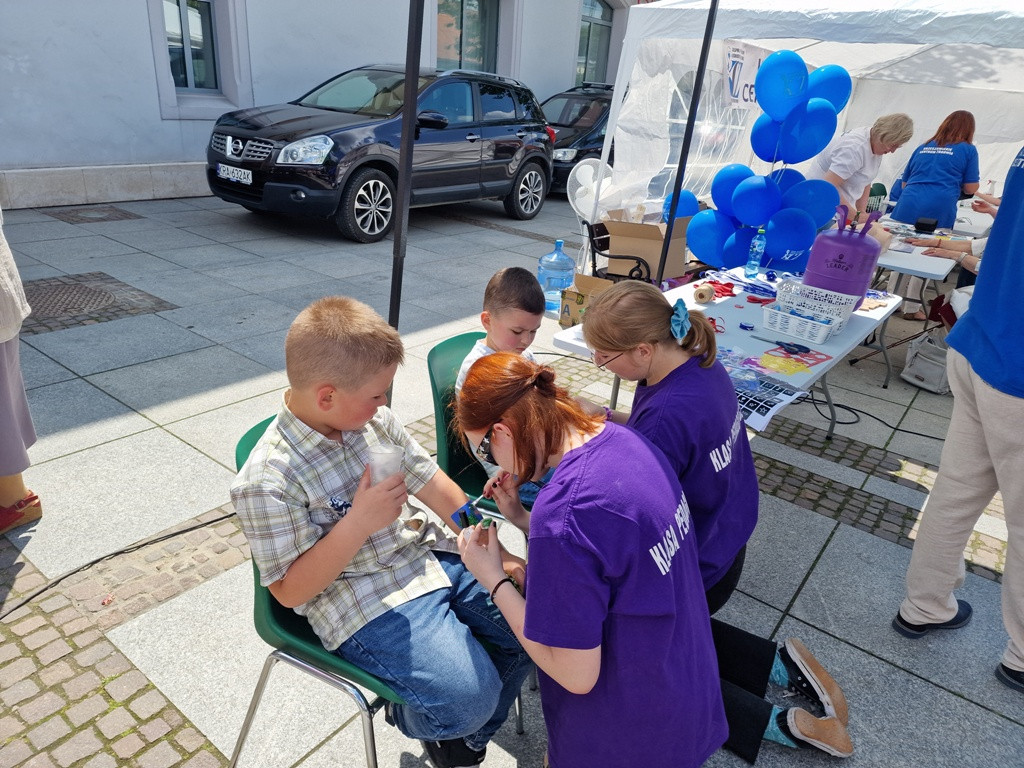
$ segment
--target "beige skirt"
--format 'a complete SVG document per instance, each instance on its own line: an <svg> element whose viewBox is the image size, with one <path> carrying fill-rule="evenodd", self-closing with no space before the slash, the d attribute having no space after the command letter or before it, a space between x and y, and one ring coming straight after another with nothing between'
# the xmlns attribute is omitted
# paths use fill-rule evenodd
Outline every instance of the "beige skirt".
<svg viewBox="0 0 1024 768"><path fill-rule="evenodd" d="M22 473L30 464L27 449L35 443L37 438L29 410L19 359L19 337L14 338L0 344L0 477Z"/></svg>

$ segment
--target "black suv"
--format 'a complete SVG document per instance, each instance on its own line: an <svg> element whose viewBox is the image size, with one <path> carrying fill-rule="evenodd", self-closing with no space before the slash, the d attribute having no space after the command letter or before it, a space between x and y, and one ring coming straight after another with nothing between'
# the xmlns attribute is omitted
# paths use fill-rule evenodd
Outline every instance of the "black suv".
<svg viewBox="0 0 1024 768"><path fill-rule="evenodd" d="M541 106L547 120L554 128L556 136L551 190L564 191L568 177L573 167L584 158L600 158L607 126L613 86L609 84L585 83L548 98Z"/></svg>
<svg viewBox="0 0 1024 768"><path fill-rule="evenodd" d="M361 242L381 241L393 229L405 82L403 67L375 66L350 70L328 81L291 103L233 111L217 119L207 151L207 180L214 195L252 210L332 218L343 236ZM515 80L479 71L421 71L418 82L411 204L421 206L484 199L502 199L507 214L518 219L533 219L542 207L550 181L554 136L532 91Z"/></svg>

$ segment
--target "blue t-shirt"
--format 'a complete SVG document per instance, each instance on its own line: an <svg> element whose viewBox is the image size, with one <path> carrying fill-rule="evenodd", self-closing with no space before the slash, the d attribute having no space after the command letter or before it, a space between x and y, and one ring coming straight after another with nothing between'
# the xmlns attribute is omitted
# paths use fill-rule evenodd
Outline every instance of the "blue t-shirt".
<svg viewBox="0 0 1024 768"><path fill-rule="evenodd" d="M725 741L727 730L705 596L699 575L693 527L686 501L663 455L638 433L608 422L601 433L563 457L551 481L540 491L531 514L525 637L553 647L580 649L602 648L601 669L595 687L585 695L570 693L540 671L541 701L548 731L550 763L559 768L598 768L627 765L648 768L697 768Z"/></svg>
<svg viewBox="0 0 1024 768"><path fill-rule="evenodd" d="M692 512L696 529L701 574L706 591L715 585L726 572L756 526L759 500L757 477L752 454L733 386L726 369L717 361L709 368L700 367L701 358L693 357L653 386L638 385L627 425L637 430L664 452L685 493Z"/></svg>
<svg viewBox="0 0 1024 768"><path fill-rule="evenodd" d="M894 220L912 224L922 217L936 219L939 227L952 227L956 219L956 208L962 185L979 182L979 165L977 148L973 144L962 142L940 147L933 140L914 149L901 180L906 184L891 215Z"/></svg>
<svg viewBox="0 0 1024 768"><path fill-rule="evenodd" d="M1021 274L1024 269L1024 147L1014 160L1007 175L1002 200L987 243L969 309L955 324L947 339L948 343L966 357L974 371L988 384L1003 393L1024 399L1024 335L1017 309L1020 303Z"/></svg>

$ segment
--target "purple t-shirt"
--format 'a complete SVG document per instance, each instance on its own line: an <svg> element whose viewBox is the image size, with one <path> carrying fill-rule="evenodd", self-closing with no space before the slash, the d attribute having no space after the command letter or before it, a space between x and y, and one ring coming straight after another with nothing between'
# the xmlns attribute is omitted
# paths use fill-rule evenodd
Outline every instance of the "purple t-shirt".
<svg viewBox="0 0 1024 768"><path fill-rule="evenodd" d="M638 384L628 424L664 451L686 495L694 519L701 573L705 589L709 589L721 579L755 528L759 501L757 478L752 454L733 386L725 368L717 361L709 368L700 367L700 358L692 357L653 386Z"/></svg>
<svg viewBox="0 0 1024 768"><path fill-rule="evenodd" d="M596 768L627 765L648 768L687 768L701 765L725 740L727 732L705 598L697 564L695 538L686 501L662 454L639 434L611 423L584 445L565 454L550 482L540 491L531 513L525 634L528 639L558 648L589 649L602 645L601 670L595 687L586 695L572 694L540 672L542 706L548 730L550 762L556 768Z"/></svg>

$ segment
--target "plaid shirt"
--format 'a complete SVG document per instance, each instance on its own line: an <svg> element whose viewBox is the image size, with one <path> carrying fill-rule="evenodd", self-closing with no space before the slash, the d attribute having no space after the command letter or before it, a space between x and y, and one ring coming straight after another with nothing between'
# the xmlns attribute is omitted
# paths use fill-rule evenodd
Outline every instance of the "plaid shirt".
<svg viewBox="0 0 1024 768"><path fill-rule="evenodd" d="M335 523L347 513L365 467L369 462L369 448L382 442L405 447L403 470L410 495L419 492L440 468L406 431L388 408L382 407L362 430L342 433L341 441L332 440L306 425L284 407L254 448L232 485L231 497L265 587L283 578L293 562L330 531ZM321 593L294 610L305 616L328 650L334 650L360 628L393 607L451 584L430 549L457 552L455 541L447 537L444 528L428 521L426 512L406 506L398 520L369 537L343 572ZM418 531L408 524L414 519L419 521Z"/></svg>

